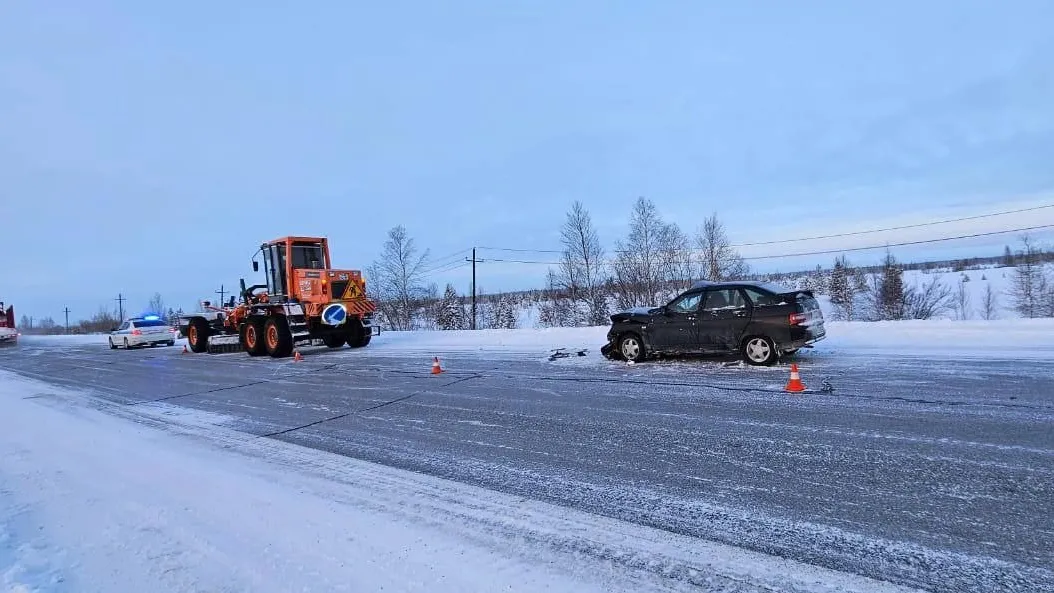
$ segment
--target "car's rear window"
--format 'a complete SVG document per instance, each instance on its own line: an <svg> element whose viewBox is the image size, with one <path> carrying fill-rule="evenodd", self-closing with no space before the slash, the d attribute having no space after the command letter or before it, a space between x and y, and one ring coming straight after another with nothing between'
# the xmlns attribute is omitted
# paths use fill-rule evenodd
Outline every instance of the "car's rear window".
<svg viewBox="0 0 1054 593"><path fill-rule="evenodd" d="M158 319L159 320L133 320L132 322L135 327L153 327L164 326L168 324L162 320Z"/></svg>
<svg viewBox="0 0 1054 593"><path fill-rule="evenodd" d="M776 305L783 301L779 298L764 292L762 292L753 288L748 287L744 289L751 301L756 306L769 306Z"/></svg>

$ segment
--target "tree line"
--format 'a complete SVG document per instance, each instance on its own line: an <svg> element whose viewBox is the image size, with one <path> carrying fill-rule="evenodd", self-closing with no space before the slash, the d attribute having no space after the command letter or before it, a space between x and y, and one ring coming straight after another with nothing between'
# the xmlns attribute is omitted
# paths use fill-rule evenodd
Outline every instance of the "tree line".
<svg viewBox="0 0 1054 593"><path fill-rule="evenodd" d="M746 275L748 267L729 241L723 226L715 214L705 220L694 235L687 234L675 223L664 220L653 202L642 197L634 205L626 238L617 242L615 251L609 255L604 249L589 213L580 202L574 202L561 228L561 252L558 264L549 270L546 288L540 292L488 295L478 301L476 327L516 327L516 307L530 301L539 306L539 319L544 326L602 325L614 309L650 304L670 298L701 276L715 281ZM377 303L384 323L391 330L426 329L461 329L469 326L466 297L459 295L451 284L447 284L441 297L437 285L425 282L429 251L419 249L404 227L398 226L390 230L380 257L367 268L368 292Z"/></svg>
<svg viewBox="0 0 1054 593"><path fill-rule="evenodd" d="M577 200L567 212L559 233L561 249L556 262L547 271L544 289L486 295L478 289L476 328L516 328L519 309L533 305L537 310L539 324L547 327L605 325L613 311L664 303L699 280L721 281L737 279L783 282L793 289L807 289L830 298L834 319L860 321L928 319L952 313L959 319L995 319L1002 297L1010 300L1015 311L1025 317L1054 316L1054 279L1043 263L1054 261L1054 253L1039 249L1028 237L1023 238L1024 247L1015 253L1007 245L1002 256L919 263L901 263L889 251L879 265L856 267L842 254L830 266L800 275L754 273L729 239L724 224L712 213L690 234L675 223L664 219L651 199L640 197L633 206L626 232L610 252L605 249L588 210ZM368 291L378 305L382 322L388 330L463 329L473 327L468 296L459 294L450 283L441 292L436 284L427 282L430 252L419 248L403 226L391 228L381 254L367 269ZM973 304L965 273L958 283L949 284L935 276L908 283L903 276L906 270L920 270L925 275L939 267L962 271L986 264L1013 266L1013 288L1002 295L988 284L979 302Z"/></svg>
<svg viewBox="0 0 1054 593"><path fill-rule="evenodd" d="M121 318L121 312L115 307L102 306L89 317L70 321L68 333L77 334L107 333L127 319L134 316L124 311L124 319ZM18 323L19 331L26 334L45 335L60 335L68 332L64 321L56 322L53 317L34 318L23 314ZM164 299L160 293L155 293L149 300L145 310L158 314L166 321L172 321L184 313L182 308L174 309L170 307L166 307Z"/></svg>

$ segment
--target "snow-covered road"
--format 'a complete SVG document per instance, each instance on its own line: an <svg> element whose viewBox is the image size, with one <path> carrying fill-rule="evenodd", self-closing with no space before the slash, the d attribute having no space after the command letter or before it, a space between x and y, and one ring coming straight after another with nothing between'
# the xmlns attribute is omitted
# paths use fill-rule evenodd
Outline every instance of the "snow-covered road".
<svg viewBox="0 0 1054 593"><path fill-rule="evenodd" d="M883 590L882 580L932 591L1054 591L1054 517L1049 511L1054 495L1054 374L1040 354L1020 360L1008 349L995 356L881 355L846 343L798 357L809 388L828 377L835 393L794 396L781 392L788 368L757 369L715 362L674 362L629 366L588 357L544 362L544 350L527 355L513 347L495 355L461 352L441 358L448 372L438 377L428 375L431 359L407 345L358 351L309 351L302 362L180 354L178 349L110 352L96 344L50 341L21 345L18 357L0 358L0 367L56 385L86 389L99 397L107 417L162 418L167 432L192 420L194 440L252 447L251 455L224 462L195 452L192 456L233 476L249 470L271 484L299 484L298 471L311 469L320 481L311 500L393 501L372 508L384 516L419 507L410 525L440 521L454 541L477 542L476 554L533 560L498 572L533 574L548 562L575 569L553 577L558 583L590 583L605 590L692 587L704 590L818 590L852 574L877 580L859 582L863 590ZM407 494L436 487L446 506L438 510ZM221 531L254 530L252 519L233 512ZM262 453L287 455L275 468L257 469ZM37 452L31 427L21 427L22 450ZM412 580L389 584L397 591L412 588ZM307 576L294 575L292 582L315 583ZM462 590L488 588L469 582ZM38 406L55 398L33 398Z"/></svg>
<svg viewBox="0 0 1054 593"><path fill-rule="evenodd" d="M627 523L275 441L259 439L216 426L216 418L163 405L134 408L94 404L77 393L2 373L0 380L0 578L5 593L70 592L335 591L634 591L657 590L759 591L903 591L907 589Z"/></svg>

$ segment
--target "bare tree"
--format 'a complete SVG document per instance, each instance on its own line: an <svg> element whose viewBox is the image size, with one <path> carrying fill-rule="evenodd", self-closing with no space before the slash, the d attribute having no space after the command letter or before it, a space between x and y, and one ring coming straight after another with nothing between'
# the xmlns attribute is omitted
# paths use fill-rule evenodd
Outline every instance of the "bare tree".
<svg viewBox="0 0 1054 593"><path fill-rule="evenodd" d="M671 282L686 282L684 264L690 256L686 254L688 243L683 233L675 224L669 224L663 221L653 203L642 196L636 203L631 218L628 240L616 242L618 253L613 267L615 276L617 305L623 308L641 305L655 304L656 299L669 296Z"/></svg>
<svg viewBox="0 0 1054 593"><path fill-rule="evenodd" d="M996 293L993 290L990 282L986 283L985 292L983 293L981 305L981 314L984 320L991 320L996 318L998 306Z"/></svg>
<svg viewBox="0 0 1054 593"><path fill-rule="evenodd" d="M118 326L122 320L118 319L117 313L111 309L100 307L99 311L89 320L83 320L79 322L79 329L81 333L98 333L109 332L113 328Z"/></svg>
<svg viewBox="0 0 1054 593"><path fill-rule="evenodd" d="M566 291L559 281L555 272L550 269L548 273L547 289L543 291L539 311L539 321L543 327L562 327L573 326L575 322L574 305Z"/></svg>
<svg viewBox="0 0 1054 593"><path fill-rule="evenodd" d="M591 217L580 202L576 201L569 212L561 232L561 241L564 247L557 279L562 288L567 291L571 300L583 323L589 325L601 325L605 323L609 314L607 300L604 288L604 251L591 221ZM507 317L502 324L507 325Z"/></svg>
<svg viewBox="0 0 1054 593"><path fill-rule="evenodd" d="M705 279L713 281L722 281L741 278L748 273L749 268L738 252L733 248L728 238L723 224L717 219L717 214L713 213L701 226L695 238L696 246L699 250L699 259L702 275Z"/></svg>
<svg viewBox="0 0 1054 593"><path fill-rule="evenodd" d="M920 286L913 286L904 292L904 314L900 317L892 317L896 319L906 318L923 320L931 319L944 313L952 306L953 296L951 288L941 281L940 276L935 276Z"/></svg>
<svg viewBox="0 0 1054 593"><path fill-rule="evenodd" d="M692 251L691 238L686 234L674 223L666 224L662 238L663 251L666 255L665 264L662 274L668 289L679 292L689 287L694 281L696 267Z"/></svg>
<svg viewBox="0 0 1054 593"><path fill-rule="evenodd" d="M428 295L428 290L424 283L424 265L429 254L428 249L419 254L413 239L409 237L405 228L399 225L389 231L380 259L375 261L368 269L372 280L369 284L372 295L392 330L413 330L414 312Z"/></svg>
<svg viewBox="0 0 1054 593"><path fill-rule="evenodd" d="M1019 252L1013 273L1012 282L1009 294L1013 301L1015 310L1024 317L1029 318L1039 317L1041 313L1041 303L1045 281L1042 263L1042 251L1034 245L1030 237L1026 235L1022 237L1024 249Z"/></svg>
<svg viewBox="0 0 1054 593"><path fill-rule="evenodd" d="M156 291L149 301L147 306L149 311L156 314L161 315L165 315L165 304L162 295Z"/></svg>
<svg viewBox="0 0 1054 593"><path fill-rule="evenodd" d="M959 281L954 296L954 304L956 315L959 320L968 320L972 315L972 309L971 296L966 283L965 279Z"/></svg>
<svg viewBox="0 0 1054 593"><path fill-rule="evenodd" d="M1039 285L1038 289L1040 294L1040 307L1042 315L1046 317L1054 317L1054 280L1049 278L1045 271L1041 271Z"/></svg>

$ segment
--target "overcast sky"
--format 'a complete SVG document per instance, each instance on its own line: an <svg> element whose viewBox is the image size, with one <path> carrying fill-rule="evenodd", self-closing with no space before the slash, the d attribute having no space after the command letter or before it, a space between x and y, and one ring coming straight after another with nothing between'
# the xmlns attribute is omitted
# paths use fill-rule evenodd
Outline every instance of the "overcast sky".
<svg viewBox="0 0 1054 593"><path fill-rule="evenodd" d="M639 195L653 199L664 216L692 232L709 212L717 211L736 242L768 241L917 222L1054 203L1054 2L724 2L555 1L551 2L260 2L24 1L0 2L0 205L3 211L1 297L29 315L60 317L64 305L79 319L124 293L132 310L144 307L154 290L183 307L252 273L248 260L260 242L288 234L329 235L338 266L363 269L377 256L389 228L400 223L438 259L474 245L523 249L557 249L559 226L573 199L586 203L607 246L625 234L630 206ZM898 233L746 248L753 257L867 245L1054 223L1054 208L1016 215ZM546 266L490 262L480 265L480 287L489 290L541 286ZM895 250L900 259L997 253L1015 236ZM759 269L795 269L830 263L834 256L752 261ZM432 280L468 290L468 268L433 274ZM869 264L878 252L856 252L850 259ZM553 255L518 253L516 259L545 261ZM510 253L482 251L481 258L510 258Z"/></svg>

